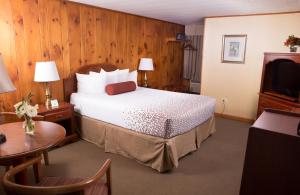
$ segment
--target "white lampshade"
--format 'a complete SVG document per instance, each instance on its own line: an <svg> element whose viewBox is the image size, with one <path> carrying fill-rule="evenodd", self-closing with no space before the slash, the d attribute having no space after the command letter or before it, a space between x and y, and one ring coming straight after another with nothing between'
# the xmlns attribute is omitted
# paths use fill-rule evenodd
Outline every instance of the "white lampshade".
<svg viewBox="0 0 300 195"><path fill-rule="evenodd" d="M154 69L153 64L153 60L150 58L141 58L139 66L139 70L148 71L153 71Z"/></svg>
<svg viewBox="0 0 300 195"><path fill-rule="evenodd" d="M56 65L57 64L53 61L49 61L45 62L36 62L35 71L34 81L37 82L48 82L60 80Z"/></svg>
<svg viewBox="0 0 300 195"><path fill-rule="evenodd" d="M17 90L16 89L13 84L7 72L6 67L4 64L1 53L0 55L0 93L4 93L9 92Z"/></svg>

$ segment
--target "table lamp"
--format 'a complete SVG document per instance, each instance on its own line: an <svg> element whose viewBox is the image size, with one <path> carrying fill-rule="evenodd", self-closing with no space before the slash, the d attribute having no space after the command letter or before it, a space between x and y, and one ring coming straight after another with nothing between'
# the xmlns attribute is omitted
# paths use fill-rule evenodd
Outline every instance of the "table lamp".
<svg viewBox="0 0 300 195"><path fill-rule="evenodd" d="M50 105L51 99L51 92L49 86L49 82L57 81L60 80L56 65L57 64L53 61L47 61L45 62L36 62L34 80L36 82L40 82L45 83L45 90L46 88L45 94L46 98L45 105L48 110Z"/></svg>
<svg viewBox="0 0 300 195"><path fill-rule="evenodd" d="M16 89L13 84L7 72L6 67L4 64L1 53L0 55L0 94L3 93L11 92L16 90Z"/></svg>
<svg viewBox="0 0 300 195"><path fill-rule="evenodd" d="M145 71L144 80L144 87L147 87L148 86L147 81L147 77L146 72L149 71L153 71L154 69L153 65L153 61L152 58L141 58L139 66L139 70L144 71Z"/></svg>
<svg viewBox="0 0 300 195"><path fill-rule="evenodd" d="M0 94L10 92L17 90L16 89L13 84L7 72L6 67L4 64L1 53L0 54ZM6 138L4 134L0 134L0 144L4 143L6 140ZM1 117L0 119L1 121Z"/></svg>

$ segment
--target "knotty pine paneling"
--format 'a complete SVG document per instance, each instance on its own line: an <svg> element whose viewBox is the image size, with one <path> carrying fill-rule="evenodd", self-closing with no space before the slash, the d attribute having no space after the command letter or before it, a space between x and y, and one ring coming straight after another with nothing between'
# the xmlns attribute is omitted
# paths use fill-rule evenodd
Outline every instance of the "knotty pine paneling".
<svg viewBox="0 0 300 195"><path fill-rule="evenodd" d="M150 57L154 59L155 65L155 71L148 74L149 82L151 86L157 87L182 82L181 77L183 58L182 44L167 44L164 40L168 37L173 37L178 33L184 33L184 26L157 20L94 7L61 0L0 0L0 27L1 31L0 42L0 53L2 53L10 75L18 91L12 93L0 95L0 110L12 110L14 104L31 91L35 95L33 99L34 103L40 103L44 101L44 85L33 82L35 65L35 61L51 60L55 60L61 79L65 78L76 71L81 66L86 64L101 63L109 63L117 65L120 69L127 68L133 70L137 69L139 61L141 57ZM51 84L53 97L63 101L63 90L62 80ZM141 79L140 73L138 78Z"/></svg>

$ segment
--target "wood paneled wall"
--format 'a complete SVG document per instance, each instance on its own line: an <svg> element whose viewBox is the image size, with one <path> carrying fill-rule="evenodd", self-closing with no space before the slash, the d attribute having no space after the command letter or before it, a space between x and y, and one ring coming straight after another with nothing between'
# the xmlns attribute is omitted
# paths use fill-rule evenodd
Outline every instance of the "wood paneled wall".
<svg viewBox="0 0 300 195"><path fill-rule="evenodd" d="M155 64L155 71L149 74L149 84L155 87L171 84L181 81L181 77L183 58L183 54L182 45L174 43L169 44L164 41L168 37L174 37L176 33L184 33L184 26L147 18L132 15L60 0L0 0L0 53L2 53L10 75L18 91L8 94L4 94L0 95L0 110L11 110L14 103L30 92L34 94L34 102L38 103L44 101L44 85L33 82L35 63L37 61L52 60L56 62L59 72L61 78L65 78L76 71L77 68L86 64L101 63L105 62L115 64L120 68L129 68L132 70L137 69L140 57L153 57ZM62 80L51 84L53 96L61 101L63 98L63 93Z"/></svg>

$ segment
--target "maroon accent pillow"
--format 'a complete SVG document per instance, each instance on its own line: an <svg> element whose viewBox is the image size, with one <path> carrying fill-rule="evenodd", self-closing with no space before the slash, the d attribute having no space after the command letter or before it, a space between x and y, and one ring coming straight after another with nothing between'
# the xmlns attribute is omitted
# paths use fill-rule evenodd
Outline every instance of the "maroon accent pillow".
<svg viewBox="0 0 300 195"><path fill-rule="evenodd" d="M106 93L109 95L115 95L128 92L133 91L137 90L136 89L136 85L134 81L129 81L125 82L122 82L118 83L108 84L105 88Z"/></svg>

